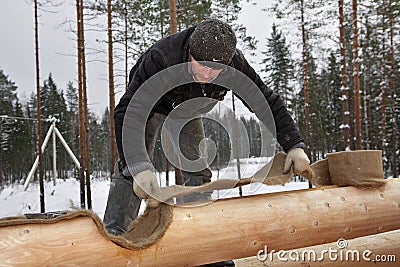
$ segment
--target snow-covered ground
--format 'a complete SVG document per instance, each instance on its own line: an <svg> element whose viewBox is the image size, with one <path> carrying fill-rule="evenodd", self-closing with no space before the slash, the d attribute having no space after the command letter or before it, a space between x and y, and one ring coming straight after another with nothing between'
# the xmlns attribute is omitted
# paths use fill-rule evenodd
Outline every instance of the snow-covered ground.
<svg viewBox="0 0 400 267"><path fill-rule="evenodd" d="M0 193L0 218L11 216L22 215L25 213L31 213L40 212L39 184L33 182L25 192L22 184L14 185L3 189ZM52 211L69 210L75 209L80 207L80 188L79 181L74 178L64 180L58 179L56 185L51 181L45 183L45 198L46 212ZM103 218L107 200L110 182L108 178L97 178L91 180L92 210L102 218ZM291 182L284 185L268 186L256 183L242 187L243 195L249 195L274 192L295 190L308 188L308 182ZM242 177L249 177L264 165L269 160L266 158L251 159L241 160L241 169ZM236 169L236 163L233 161L230 165L219 172L213 170L213 180L228 178L232 179L237 178ZM230 190L222 190L214 192L213 197L215 199L239 196L239 189L232 189ZM161 181L161 185L165 187L165 173L156 175ZM174 183L174 173L170 172L171 183Z"/></svg>

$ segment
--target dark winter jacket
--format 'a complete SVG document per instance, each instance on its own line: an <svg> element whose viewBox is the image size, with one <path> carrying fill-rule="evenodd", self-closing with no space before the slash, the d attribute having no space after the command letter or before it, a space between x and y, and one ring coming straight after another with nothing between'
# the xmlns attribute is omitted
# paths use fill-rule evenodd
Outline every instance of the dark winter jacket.
<svg viewBox="0 0 400 267"><path fill-rule="evenodd" d="M144 127L140 127L139 131L135 129L134 140L130 144L126 144L125 140L132 139L129 137L124 137L124 147L122 143L122 129L123 123L127 123L125 116L130 101L141 85L155 74L172 66L183 63L189 62L189 51L188 40L195 27L191 28L165 38L157 42L142 55L130 71L129 80L129 88L121 98L119 104L116 106L114 114L116 139L119 156L124 167L125 163L124 149L130 148L136 154L140 154L127 162L131 174L134 175L146 169L152 169L152 166L147 156L144 144ZM225 82L231 86L240 86L235 79L230 84L228 80L234 78L235 72L240 71L253 82L258 90L262 93L261 97L253 97L251 91L247 92L245 87L240 95L233 89L236 95L243 100L243 96L247 96L247 101L243 103L268 127L271 122L265 112L268 108L264 103L267 101L272 114L276 129L277 140L286 152L295 147L303 147L304 143L298 129L283 103L279 95L275 93L263 83L252 67L248 64L241 51L237 49L230 66L235 71L231 71L226 75ZM152 112L156 112L168 115L174 108L178 104L192 98L205 96L222 101L228 89L213 83L201 84L193 82L176 87L161 97L152 109ZM140 113L139 107L135 112ZM132 164L138 166L131 168Z"/></svg>

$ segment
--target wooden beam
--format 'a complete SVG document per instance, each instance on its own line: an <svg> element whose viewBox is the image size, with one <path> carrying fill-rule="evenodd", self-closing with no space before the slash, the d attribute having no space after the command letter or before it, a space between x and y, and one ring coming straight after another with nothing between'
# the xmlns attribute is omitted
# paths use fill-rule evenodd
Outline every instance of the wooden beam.
<svg viewBox="0 0 400 267"><path fill-rule="evenodd" d="M144 266L192 266L225 260L254 256L267 245L270 250L286 250L334 242L341 238L350 239L399 229L400 213L400 179L390 179L384 187L371 189L363 189L352 187L334 187L283 192L220 200L208 204L189 207L173 207L173 219L165 234L155 244L143 249L130 250L118 246L103 236L91 217L80 217L51 224L27 224L0 227L0 262L14 266L65 265Z"/></svg>

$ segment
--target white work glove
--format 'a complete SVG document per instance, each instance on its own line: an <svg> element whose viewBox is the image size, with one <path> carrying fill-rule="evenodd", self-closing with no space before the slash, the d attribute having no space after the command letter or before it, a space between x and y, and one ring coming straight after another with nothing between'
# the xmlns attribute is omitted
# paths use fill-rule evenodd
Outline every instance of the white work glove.
<svg viewBox="0 0 400 267"><path fill-rule="evenodd" d="M156 176L150 170L146 170L146 171L141 172L134 176L133 179L133 189L136 195L141 199L148 200L147 202L146 202L148 206L152 206L154 207L158 205L159 203L154 197L160 190L160 189Z"/></svg>
<svg viewBox="0 0 400 267"><path fill-rule="evenodd" d="M308 157L302 148L294 148L289 151L286 157L283 173L287 173L289 172L292 167L293 169L293 173L298 174L300 174L305 171L309 168L310 161Z"/></svg>

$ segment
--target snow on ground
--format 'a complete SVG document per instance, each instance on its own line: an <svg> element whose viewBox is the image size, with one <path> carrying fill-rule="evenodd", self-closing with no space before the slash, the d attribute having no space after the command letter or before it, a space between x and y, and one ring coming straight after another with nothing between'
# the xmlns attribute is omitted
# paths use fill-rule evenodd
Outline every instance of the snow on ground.
<svg viewBox="0 0 400 267"><path fill-rule="evenodd" d="M28 187L27 191L23 191L23 184L14 185L4 188L0 193L0 218L4 217L22 215L25 213L31 213L40 212L40 202L39 187L38 183L33 183ZM45 204L46 212L53 211L68 210L72 210L80 207L80 188L79 181L74 178L64 180L59 178L54 186L52 181L45 182ZM92 210L101 218L103 218L107 200L110 182L108 178L97 178L91 180ZM242 187L243 196L265 193L303 189L308 188L308 182L291 182L284 185L268 186L256 183ZM241 160L241 169L242 177L249 177L264 165L268 160L268 158L257 158ZM219 171L213 171L213 176L212 180L229 178L233 179L237 178L236 169L237 169L235 160L225 168ZM233 197L239 196L239 189L235 189L215 191L213 194L214 199ZM161 180L161 185L165 187L165 173L161 173L156 176ZM170 172L170 183L174 184L174 173Z"/></svg>

